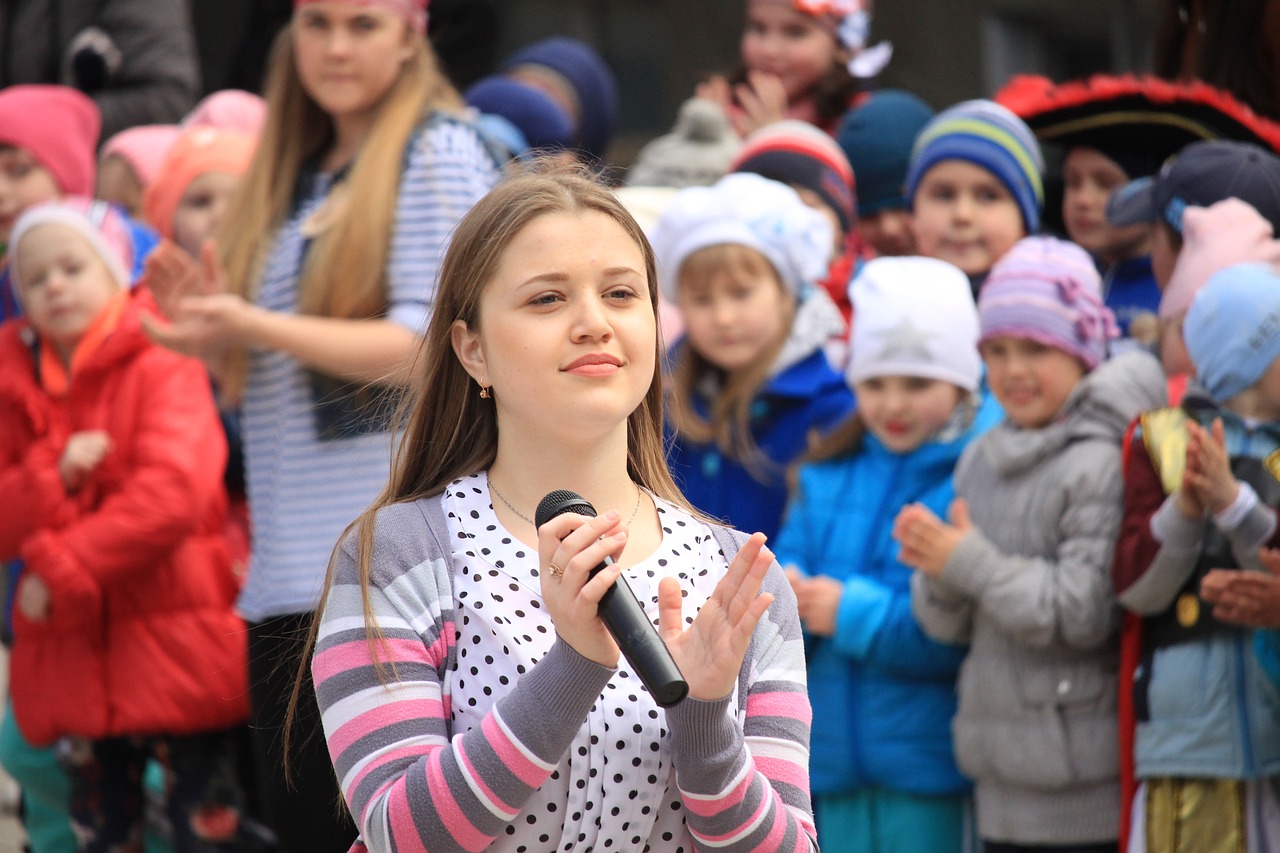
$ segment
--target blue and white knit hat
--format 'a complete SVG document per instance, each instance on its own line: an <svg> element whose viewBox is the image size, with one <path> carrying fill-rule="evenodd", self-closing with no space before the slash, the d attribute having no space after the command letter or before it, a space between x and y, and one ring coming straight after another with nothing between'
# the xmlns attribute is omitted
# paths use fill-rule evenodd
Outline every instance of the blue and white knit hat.
<svg viewBox="0 0 1280 853"><path fill-rule="evenodd" d="M913 205L915 194L923 177L934 165L947 160L968 161L994 174L1009 191L1019 207L1028 235L1039 231L1040 213L1044 197L1043 183L1044 161L1038 142L1025 122L1008 109L990 100L977 99L960 103L940 113L923 128L916 140L906 180L906 196L909 207Z"/></svg>
<svg viewBox="0 0 1280 853"><path fill-rule="evenodd" d="M1214 274L1194 298L1184 320L1183 333L1188 353L1196 369L1196 377L1216 401L1225 402L1257 383L1280 355L1280 276L1272 266L1259 263L1245 263L1226 267Z"/></svg>

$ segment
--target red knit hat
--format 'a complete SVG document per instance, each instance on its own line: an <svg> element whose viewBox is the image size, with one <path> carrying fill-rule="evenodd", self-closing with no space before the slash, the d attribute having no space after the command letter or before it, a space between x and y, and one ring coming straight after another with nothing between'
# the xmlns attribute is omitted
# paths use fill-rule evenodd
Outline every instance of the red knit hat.
<svg viewBox="0 0 1280 853"><path fill-rule="evenodd" d="M796 187L802 187L816 192L835 213L845 234L851 230L854 211L854 174L847 157L833 138L807 122L791 119L766 125L747 137L731 164L730 171L754 173Z"/></svg>
<svg viewBox="0 0 1280 853"><path fill-rule="evenodd" d="M94 191L96 159L95 153L101 126L100 112L93 101L76 89L55 85L16 85L0 90L0 144L24 149L52 174L62 195L92 196Z"/></svg>

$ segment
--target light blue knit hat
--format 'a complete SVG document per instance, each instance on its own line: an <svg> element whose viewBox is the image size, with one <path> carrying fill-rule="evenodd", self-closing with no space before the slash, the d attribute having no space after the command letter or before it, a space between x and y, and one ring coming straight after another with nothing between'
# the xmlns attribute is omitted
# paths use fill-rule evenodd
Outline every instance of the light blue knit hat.
<svg viewBox="0 0 1280 853"><path fill-rule="evenodd" d="M1027 124L1007 108L990 100L977 99L960 103L940 113L924 127L916 139L906 180L906 197L909 208L913 206L915 194L922 178L934 165L947 160L968 161L991 172L1005 185L1019 207L1028 235L1038 233L1044 195L1043 184L1044 160L1038 143Z"/></svg>
<svg viewBox="0 0 1280 853"><path fill-rule="evenodd" d="M1214 274L1196 295L1185 317L1183 331L1186 346L1200 382L1216 401L1224 402L1257 383L1280 354L1280 276L1274 268L1266 264L1246 263L1227 267Z"/></svg>

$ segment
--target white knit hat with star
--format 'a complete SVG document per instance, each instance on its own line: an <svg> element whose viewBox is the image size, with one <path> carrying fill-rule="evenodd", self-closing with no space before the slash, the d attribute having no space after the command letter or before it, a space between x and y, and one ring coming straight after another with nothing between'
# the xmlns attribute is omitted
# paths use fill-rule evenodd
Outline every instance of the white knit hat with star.
<svg viewBox="0 0 1280 853"><path fill-rule="evenodd" d="M971 392L977 389L983 368L978 350L979 321L967 276L952 264L930 257L883 257L868 262L849 286L854 313L850 345L853 353L845 372L850 385L878 376L912 376L945 381Z"/></svg>

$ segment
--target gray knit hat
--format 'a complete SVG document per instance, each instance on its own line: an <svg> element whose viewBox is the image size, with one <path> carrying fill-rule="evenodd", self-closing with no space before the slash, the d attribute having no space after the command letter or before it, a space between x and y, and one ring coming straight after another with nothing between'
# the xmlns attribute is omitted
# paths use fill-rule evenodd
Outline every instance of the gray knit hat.
<svg viewBox="0 0 1280 853"><path fill-rule="evenodd" d="M673 187L708 186L714 183L728 171L732 160L741 145L723 110L716 104L706 99L691 98L683 104L672 132L651 141L642 148L628 174L626 184L633 186L658 186Z"/></svg>

